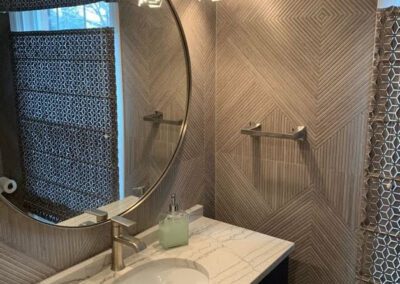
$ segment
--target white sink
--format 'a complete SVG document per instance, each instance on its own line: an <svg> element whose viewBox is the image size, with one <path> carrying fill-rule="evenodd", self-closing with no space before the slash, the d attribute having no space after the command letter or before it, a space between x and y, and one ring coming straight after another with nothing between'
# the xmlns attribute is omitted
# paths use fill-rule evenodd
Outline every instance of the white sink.
<svg viewBox="0 0 400 284"><path fill-rule="evenodd" d="M199 264L189 260L181 259L161 259L163 260L152 261L137 267L120 278L113 283L120 284L131 284L135 283L158 284L185 284L189 283L194 284L205 284L209 283L209 277L207 271Z"/></svg>

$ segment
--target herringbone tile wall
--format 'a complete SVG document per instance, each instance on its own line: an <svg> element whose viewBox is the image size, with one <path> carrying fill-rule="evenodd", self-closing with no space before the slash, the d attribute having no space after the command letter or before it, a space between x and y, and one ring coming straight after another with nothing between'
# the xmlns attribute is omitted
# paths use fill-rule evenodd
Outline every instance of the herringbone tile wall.
<svg viewBox="0 0 400 284"><path fill-rule="evenodd" d="M248 0L244 1L225 0L218 2L217 15L216 143L216 218L221 220L295 242L297 246L290 263L290 283L355 283L356 265L356 232L366 138L367 113L373 60L376 1L354 0L340 1L322 0ZM251 121L262 122L264 130L288 133L294 126L305 125L308 129L308 139L306 143L276 140L267 138L255 139L240 134L240 129Z"/></svg>

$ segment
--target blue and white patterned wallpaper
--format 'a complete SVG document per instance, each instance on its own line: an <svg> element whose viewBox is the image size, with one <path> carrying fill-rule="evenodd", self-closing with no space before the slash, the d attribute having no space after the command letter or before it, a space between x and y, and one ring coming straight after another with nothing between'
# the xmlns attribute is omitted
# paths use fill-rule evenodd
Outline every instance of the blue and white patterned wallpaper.
<svg viewBox="0 0 400 284"><path fill-rule="evenodd" d="M27 194L26 205L30 211L54 222L58 222L76 215L90 208L96 208L114 201L118 199L119 183L117 137L116 81L115 74L114 31L111 27L102 29L15 33L11 34L20 134L21 148L25 181L25 189Z"/></svg>

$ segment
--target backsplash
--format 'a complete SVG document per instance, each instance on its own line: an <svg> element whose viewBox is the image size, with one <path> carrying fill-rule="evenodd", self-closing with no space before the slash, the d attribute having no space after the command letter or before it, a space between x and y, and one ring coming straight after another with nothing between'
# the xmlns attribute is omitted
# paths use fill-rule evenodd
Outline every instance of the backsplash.
<svg viewBox="0 0 400 284"><path fill-rule="evenodd" d="M192 63L193 86L187 134L179 154L166 178L157 191L136 211L129 216L140 220L139 230L150 227L156 222L159 211L151 208L167 208L168 196L174 189L183 208L188 208L196 204L205 204L205 214L212 217L214 213L214 193L212 171L205 163L210 163L213 154L206 154L213 143L213 132L205 131L207 125L213 124L213 107L215 78L215 5L207 1L200 2L195 1L175 0L175 4L184 26L189 46ZM110 247L110 236L111 228L107 225L94 228L78 229L74 230L45 226L17 213L0 202L0 240L43 263L57 271L59 271L90 257Z"/></svg>
<svg viewBox="0 0 400 284"><path fill-rule="evenodd" d="M217 14L217 72L216 107L216 218L220 220L295 242L296 248L290 263L290 283L354 283L357 256L355 231L358 224L359 201L362 179L368 104L373 60L376 1L353 0L349 1L331 1L325 0L309 1L299 0L245 1L225 0L218 3ZM307 125L308 135L307 142L284 141L270 138L253 138L240 134L240 129L248 125L250 121L261 122L264 130L278 132L289 132L298 125Z"/></svg>

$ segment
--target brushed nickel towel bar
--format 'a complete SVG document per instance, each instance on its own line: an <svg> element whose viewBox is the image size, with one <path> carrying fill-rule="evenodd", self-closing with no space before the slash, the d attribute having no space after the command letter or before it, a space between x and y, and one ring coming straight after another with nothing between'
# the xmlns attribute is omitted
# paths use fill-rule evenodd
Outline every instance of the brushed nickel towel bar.
<svg viewBox="0 0 400 284"><path fill-rule="evenodd" d="M177 125L179 126L183 124L183 120L166 120L163 118L164 116L163 112L155 111L155 113L150 115L147 115L143 117L144 121L149 121L158 124L164 124Z"/></svg>
<svg viewBox="0 0 400 284"><path fill-rule="evenodd" d="M248 135L255 137L267 137L274 138L287 139L301 141L305 141L306 137L306 127L304 126L299 126L290 133L281 133L265 132L261 131L261 127L262 127L261 123L250 123L250 126L241 130L241 134Z"/></svg>

